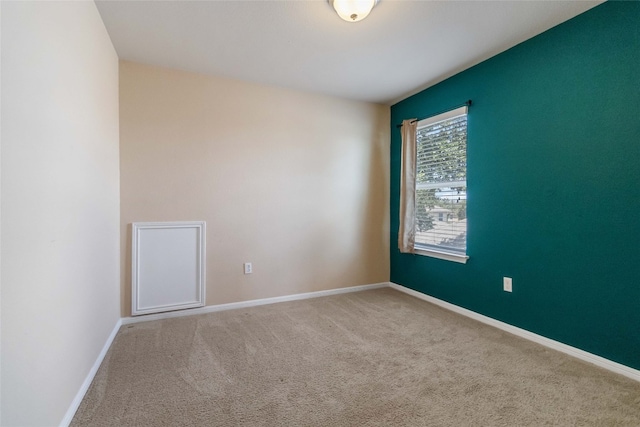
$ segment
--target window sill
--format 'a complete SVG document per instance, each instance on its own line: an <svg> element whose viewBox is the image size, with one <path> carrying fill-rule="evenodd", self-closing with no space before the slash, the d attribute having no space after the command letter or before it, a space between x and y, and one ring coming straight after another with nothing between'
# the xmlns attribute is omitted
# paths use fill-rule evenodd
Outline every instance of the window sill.
<svg viewBox="0 0 640 427"><path fill-rule="evenodd" d="M431 257L459 263L466 264L469 257L467 255L463 255L446 252L437 251L428 249L419 248L415 248L414 253L418 255L427 256Z"/></svg>

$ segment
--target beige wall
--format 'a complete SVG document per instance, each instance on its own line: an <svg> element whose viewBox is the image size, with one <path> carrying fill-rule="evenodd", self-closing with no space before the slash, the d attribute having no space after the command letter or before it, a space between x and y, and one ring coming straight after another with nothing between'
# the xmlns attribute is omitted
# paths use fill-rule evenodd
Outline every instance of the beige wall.
<svg viewBox="0 0 640 427"><path fill-rule="evenodd" d="M207 305L278 296L388 281L389 277L388 207L389 157L389 107L381 106L126 62L120 62L120 105L121 217L123 265L122 316L130 316L130 223L141 221L205 220L207 224ZM242 267L245 261L253 262L254 274L244 276Z"/></svg>
<svg viewBox="0 0 640 427"><path fill-rule="evenodd" d="M1 320L2 324L1 395L1 425L6 426L54 426L60 424L119 318L119 181L118 158L118 60L94 2L2 2L2 64L1 255L2 259Z"/></svg>

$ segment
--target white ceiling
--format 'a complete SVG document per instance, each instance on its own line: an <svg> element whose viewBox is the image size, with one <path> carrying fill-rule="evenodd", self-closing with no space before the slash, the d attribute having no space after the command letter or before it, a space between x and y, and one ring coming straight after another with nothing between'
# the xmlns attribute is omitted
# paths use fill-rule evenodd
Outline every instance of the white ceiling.
<svg viewBox="0 0 640 427"><path fill-rule="evenodd" d="M381 0L366 20L351 24L340 19L326 0L190 1L124 1L108 0L96 2L120 59L184 70L235 78L247 81L327 94L363 101L391 104L449 77L591 8L602 1L477 1Z"/></svg>

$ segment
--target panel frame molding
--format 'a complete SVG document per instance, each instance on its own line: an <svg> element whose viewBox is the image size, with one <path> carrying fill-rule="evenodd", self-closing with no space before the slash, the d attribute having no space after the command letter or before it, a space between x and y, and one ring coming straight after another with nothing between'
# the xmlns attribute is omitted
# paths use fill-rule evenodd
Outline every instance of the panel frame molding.
<svg viewBox="0 0 640 427"><path fill-rule="evenodd" d="M206 304L206 221L174 221L172 222L132 222L131 286L131 316L137 316L172 311L204 307ZM159 305L154 307L146 308L140 307L140 279L139 275L140 271L140 252L141 244L140 240L141 232L145 230L172 229L183 229L185 228L194 228L197 232L197 277L196 282L197 297L196 301L184 303Z"/></svg>

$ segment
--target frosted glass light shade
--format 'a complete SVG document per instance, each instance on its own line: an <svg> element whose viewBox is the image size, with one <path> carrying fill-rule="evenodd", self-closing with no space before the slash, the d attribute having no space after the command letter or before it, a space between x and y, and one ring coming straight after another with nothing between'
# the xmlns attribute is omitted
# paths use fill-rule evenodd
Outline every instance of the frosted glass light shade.
<svg viewBox="0 0 640 427"><path fill-rule="evenodd" d="M357 22L367 17L370 12L377 2L377 0L329 0L337 13L343 20L350 22Z"/></svg>

